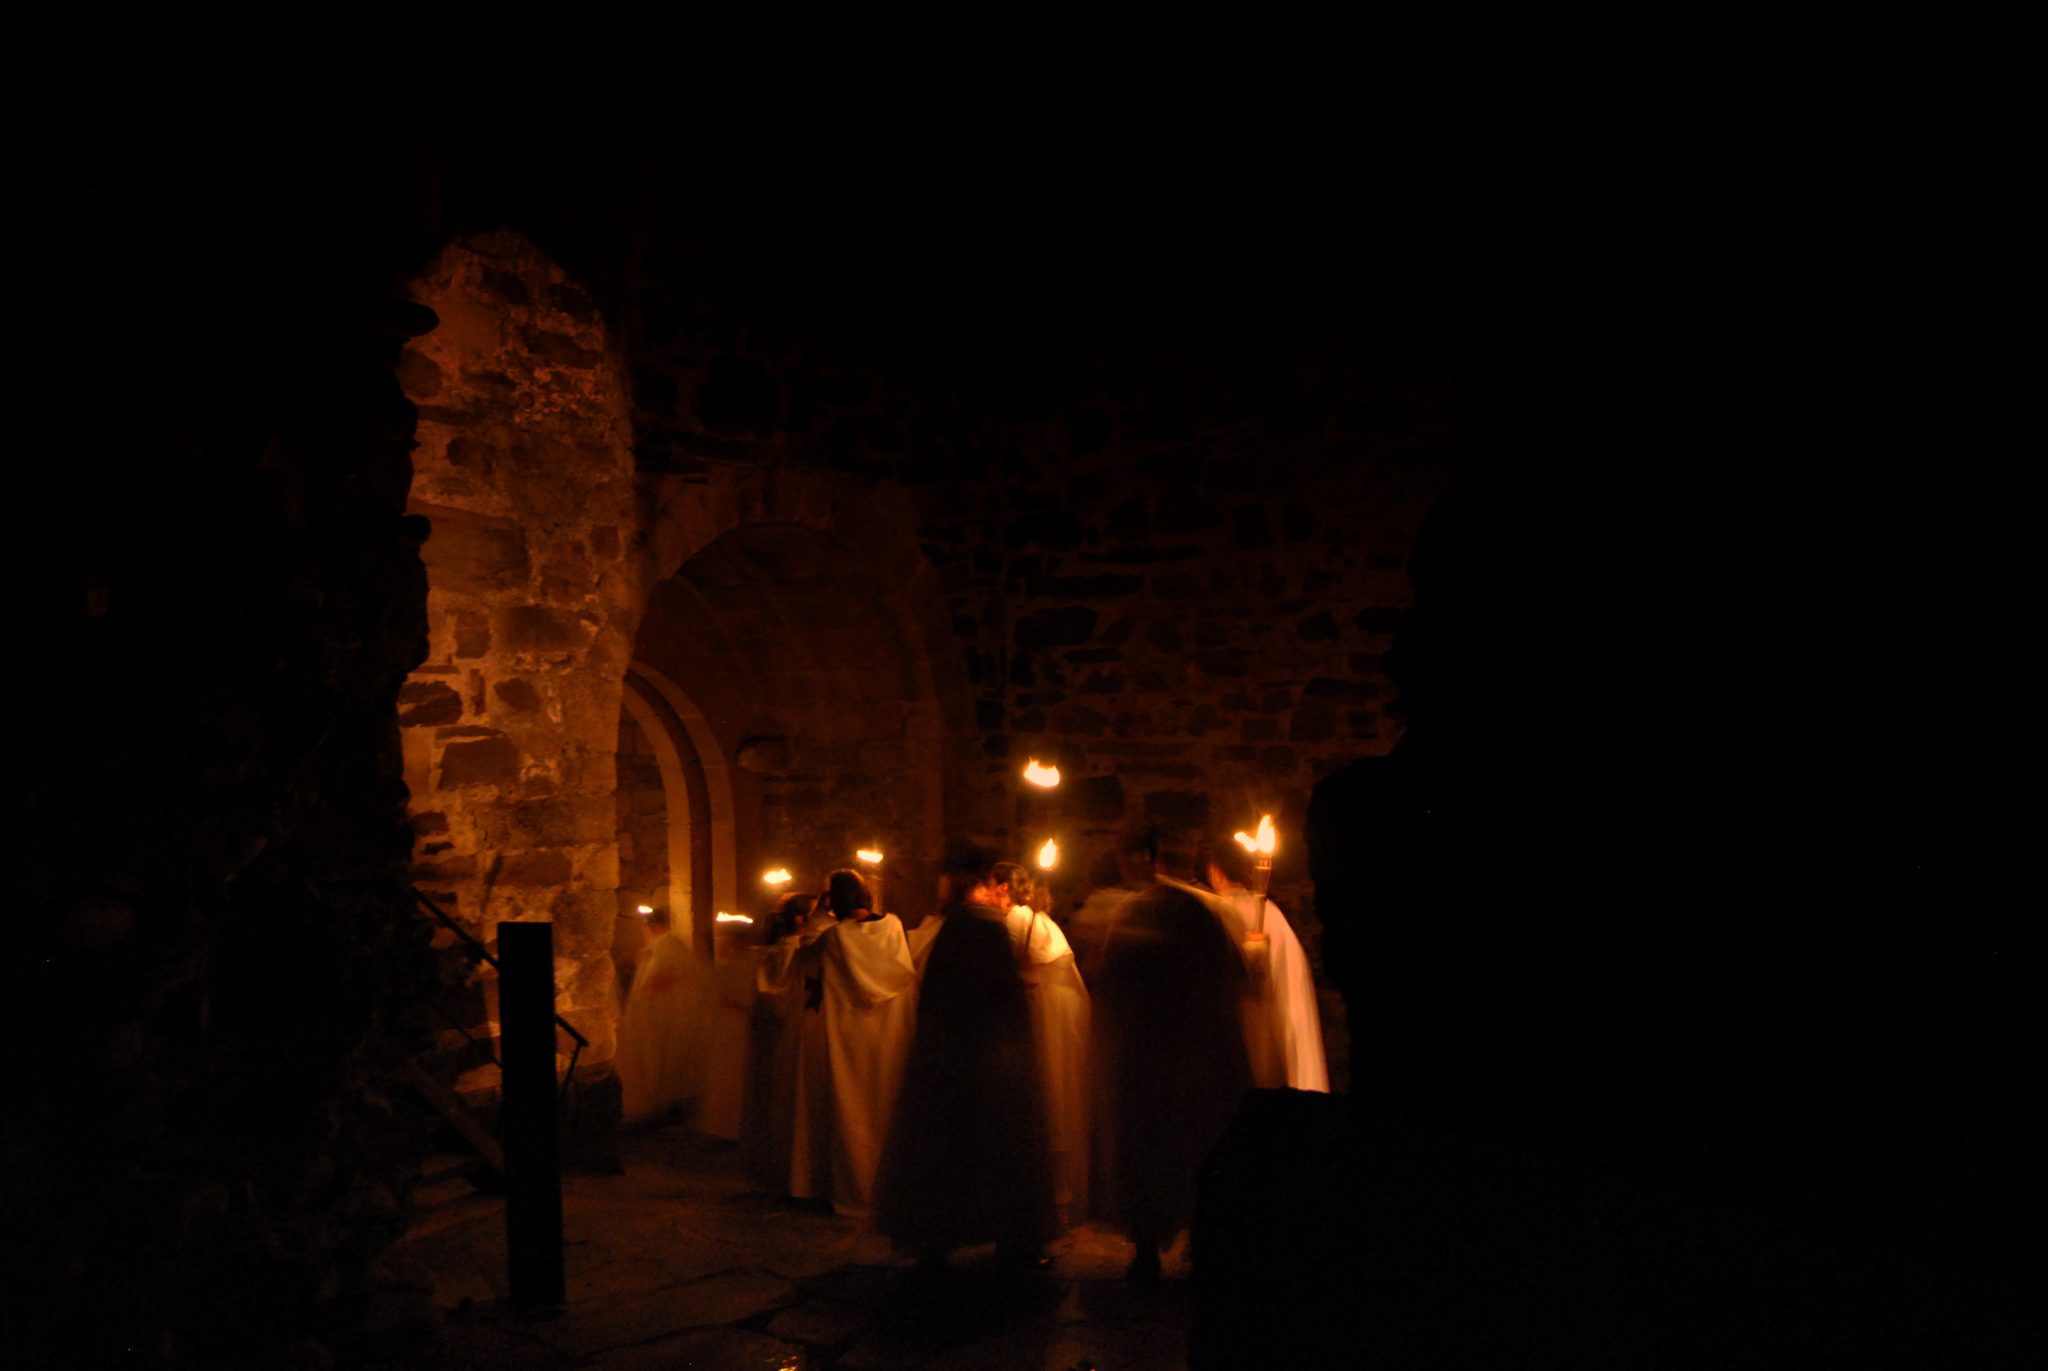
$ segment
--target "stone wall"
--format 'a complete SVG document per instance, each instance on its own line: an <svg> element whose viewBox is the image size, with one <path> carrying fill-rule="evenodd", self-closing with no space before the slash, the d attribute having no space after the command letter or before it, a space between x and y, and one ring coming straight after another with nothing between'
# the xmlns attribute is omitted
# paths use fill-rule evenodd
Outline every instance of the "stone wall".
<svg viewBox="0 0 2048 1371"><path fill-rule="evenodd" d="M504 231L465 238L449 246L413 287L442 323L407 350L399 375L420 412L409 510L432 521L426 546L430 654L405 685L399 714L419 849L416 877L488 944L501 920L547 918L556 924L559 1012L591 1038L590 1061L608 1059L617 1007L610 955L618 879L614 771L622 684L637 600L624 553L636 527L622 375L593 302L528 240Z"/></svg>

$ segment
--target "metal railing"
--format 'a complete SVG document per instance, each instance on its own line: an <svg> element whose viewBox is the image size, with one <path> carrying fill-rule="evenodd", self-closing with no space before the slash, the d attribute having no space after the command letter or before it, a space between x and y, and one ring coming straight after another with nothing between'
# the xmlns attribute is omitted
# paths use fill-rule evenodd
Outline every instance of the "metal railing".
<svg viewBox="0 0 2048 1371"><path fill-rule="evenodd" d="M436 920L460 939L471 956L488 964L495 970L500 970L499 960L482 941L461 926L426 893L414 886L413 893L418 903ZM581 1052L590 1041L558 1013L554 1017L557 1027L568 1035L574 1044L560 1090L560 1100L567 1101ZM485 1046L491 1061L502 1069L503 1065L496 1053ZM478 1040L458 1023L457 1029L473 1042ZM453 1017L443 1008L442 1013L453 1023Z"/></svg>

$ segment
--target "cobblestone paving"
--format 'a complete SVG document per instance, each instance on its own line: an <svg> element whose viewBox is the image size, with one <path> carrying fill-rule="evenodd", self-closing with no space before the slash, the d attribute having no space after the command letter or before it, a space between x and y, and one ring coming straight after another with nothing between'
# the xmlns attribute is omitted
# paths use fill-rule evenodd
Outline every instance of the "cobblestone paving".
<svg viewBox="0 0 2048 1371"><path fill-rule="evenodd" d="M1131 1290L1121 1276L1131 1248L1116 1235L1084 1227L1054 1246L1052 1265L1035 1277L1005 1278L994 1271L988 1249L958 1253L945 1273L920 1273L856 1221L767 1194L745 1177L734 1149L680 1128L628 1138L623 1176L572 1176L565 1185L567 1304L559 1314L531 1319L512 1310L507 1300L503 1202L480 1194L457 1199L423 1217L393 1255L430 1281L444 1320L438 1343L404 1364L407 1370L512 1371L587 1367L605 1371L1052 1371L1167 1371L1184 1365L1187 1317L1182 1252L1169 1253L1165 1280L1154 1291Z"/></svg>

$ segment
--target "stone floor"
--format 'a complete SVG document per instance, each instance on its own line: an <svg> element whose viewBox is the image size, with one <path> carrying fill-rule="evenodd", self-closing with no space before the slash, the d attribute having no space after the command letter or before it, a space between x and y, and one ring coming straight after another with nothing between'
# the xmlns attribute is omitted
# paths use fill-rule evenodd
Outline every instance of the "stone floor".
<svg viewBox="0 0 2048 1371"><path fill-rule="evenodd" d="M422 1218L392 1256L431 1286L444 1317L438 1343L402 1364L408 1368L495 1371L586 1367L620 1371L690 1368L708 1371L879 1371L884 1368L953 1371L1163 1371L1185 1365L1186 1313L1184 1251L1170 1252L1164 1281L1153 1290L1132 1290L1121 1277L1131 1247L1116 1235L1084 1227L1053 1247L1053 1264L1037 1277L1001 1278L987 1249L957 1254L944 1274L916 1271L859 1223L766 1193L746 1178L732 1147L677 1127L628 1138L622 1176L572 1176L565 1185L567 1305L553 1317L525 1317L508 1307L503 1202L475 1193L449 1200Z"/></svg>

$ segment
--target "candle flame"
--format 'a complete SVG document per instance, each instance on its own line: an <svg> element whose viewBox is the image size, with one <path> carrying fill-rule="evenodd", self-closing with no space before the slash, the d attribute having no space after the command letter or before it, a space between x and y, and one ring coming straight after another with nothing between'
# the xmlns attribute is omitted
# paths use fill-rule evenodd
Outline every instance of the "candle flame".
<svg viewBox="0 0 2048 1371"><path fill-rule="evenodd" d="M772 886L780 886L787 885L793 879L791 873L785 868L774 868L765 872L762 877L763 883Z"/></svg>
<svg viewBox="0 0 2048 1371"><path fill-rule="evenodd" d="M858 849L855 855L860 862L872 865L881 863L885 857L881 851L873 849Z"/></svg>
<svg viewBox="0 0 2048 1371"><path fill-rule="evenodd" d="M749 916L733 914L725 911L717 911L715 918L716 922L723 924L735 923L740 924L751 924L755 921Z"/></svg>
<svg viewBox="0 0 2048 1371"><path fill-rule="evenodd" d="M1242 831L1236 832L1233 836L1236 842L1247 851L1259 856L1269 858L1277 851L1277 834L1271 815L1262 815L1258 825L1256 838Z"/></svg>
<svg viewBox="0 0 2048 1371"><path fill-rule="evenodd" d="M1023 773L1024 779L1031 784L1046 789L1056 788L1059 784L1061 776L1058 766L1042 766L1036 757L1032 757L1028 761Z"/></svg>
<svg viewBox="0 0 2048 1371"><path fill-rule="evenodd" d="M1043 870L1051 870L1056 867L1059 855L1056 840L1048 839L1039 850L1037 856L1037 865Z"/></svg>
<svg viewBox="0 0 2048 1371"><path fill-rule="evenodd" d="M644 916L649 915L655 912L653 907L645 904L637 905L637 913Z"/></svg>

